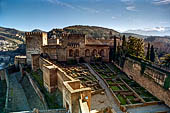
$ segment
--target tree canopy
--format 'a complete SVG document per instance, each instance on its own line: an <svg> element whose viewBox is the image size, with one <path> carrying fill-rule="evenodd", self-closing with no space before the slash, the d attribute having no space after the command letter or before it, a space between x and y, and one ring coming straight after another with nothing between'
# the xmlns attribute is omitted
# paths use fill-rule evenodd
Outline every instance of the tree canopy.
<svg viewBox="0 0 170 113"><path fill-rule="evenodd" d="M144 57L144 41L145 40L134 37L130 36L128 42L127 41L128 54L139 57Z"/></svg>

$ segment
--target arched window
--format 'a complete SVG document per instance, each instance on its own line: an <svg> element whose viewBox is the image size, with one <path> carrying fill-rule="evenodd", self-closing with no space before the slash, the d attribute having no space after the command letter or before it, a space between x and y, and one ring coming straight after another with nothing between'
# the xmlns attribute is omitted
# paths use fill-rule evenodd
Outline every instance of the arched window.
<svg viewBox="0 0 170 113"><path fill-rule="evenodd" d="M90 56L90 50L88 49L85 50L85 55L86 57Z"/></svg>
<svg viewBox="0 0 170 113"><path fill-rule="evenodd" d="M102 50L104 49L100 50L100 56L103 57L104 57L104 50Z"/></svg>
<svg viewBox="0 0 170 113"><path fill-rule="evenodd" d="M73 57L73 50L71 48L69 51L69 57Z"/></svg>
<svg viewBox="0 0 170 113"><path fill-rule="evenodd" d="M92 52L92 56L96 56L97 54L97 50L95 48Z"/></svg>
<svg viewBox="0 0 170 113"><path fill-rule="evenodd" d="M79 50L77 48L74 53L75 57L79 57Z"/></svg>

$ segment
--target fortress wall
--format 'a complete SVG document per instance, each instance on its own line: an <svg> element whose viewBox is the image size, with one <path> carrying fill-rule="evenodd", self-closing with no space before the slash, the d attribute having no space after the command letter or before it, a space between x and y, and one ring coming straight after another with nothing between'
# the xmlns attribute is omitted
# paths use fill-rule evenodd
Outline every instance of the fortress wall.
<svg viewBox="0 0 170 113"><path fill-rule="evenodd" d="M167 74L160 71L156 70L153 68L149 66L142 66L142 64L140 62L133 60L129 58L128 57L125 61L124 68L123 66L123 71L129 76L133 78L133 80L134 80L138 83L143 87L145 88L152 94L158 98L162 101L166 102L164 103L167 104L170 108L170 90L167 90L163 88L163 84L165 79L168 75L165 75Z"/></svg>

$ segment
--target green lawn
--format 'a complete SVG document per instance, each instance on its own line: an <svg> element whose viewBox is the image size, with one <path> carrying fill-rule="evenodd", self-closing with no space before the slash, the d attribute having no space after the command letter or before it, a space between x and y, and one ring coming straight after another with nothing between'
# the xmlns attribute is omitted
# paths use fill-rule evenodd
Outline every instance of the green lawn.
<svg viewBox="0 0 170 113"><path fill-rule="evenodd" d="M123 85L124 86L120 86L125 90L129 90L128 89L127 87Z"/></svg>
<svg viewBox="0 0 170 113"><path fill-rule="evenodd" d="M109 81L111 80L107 81L107 82L109 85L113 83L113 81Z"/></svg>
<svg viewBox="0 0 170 113"><path fill-rule="evenodd" d="M111 86L111 89L114 91L119 91L120 90L119 87L115 86Z"/></svg>
<svg viewBox="0 0 170 113"><path fill-rule="evenodd" d="M119 95L117 96L119 100L121 103L121 105L126 105L126 100L122 97L124 96Z"/></svg>

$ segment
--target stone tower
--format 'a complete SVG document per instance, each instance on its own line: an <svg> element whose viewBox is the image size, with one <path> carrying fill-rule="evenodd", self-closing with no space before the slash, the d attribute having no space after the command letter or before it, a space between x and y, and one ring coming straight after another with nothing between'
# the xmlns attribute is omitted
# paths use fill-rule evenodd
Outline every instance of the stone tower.
<svg viewBox="0 0 170 113"><path fill-rule="evenodd" d="M27 32L25 33L26 39L26 52L27 60L27 64L31 64L31 55L34 54L41 54L42 52L42 46L48 45L47 44L47 33L41 32Z"/></svg>

